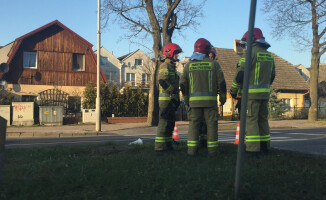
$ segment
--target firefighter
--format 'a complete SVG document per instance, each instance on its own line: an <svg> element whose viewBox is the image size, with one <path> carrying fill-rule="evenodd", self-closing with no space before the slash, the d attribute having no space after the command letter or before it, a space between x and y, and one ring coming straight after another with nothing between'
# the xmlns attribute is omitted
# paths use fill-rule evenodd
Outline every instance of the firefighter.
<svg viewBox="0 0 326 200"><path fill-rule="evenodd" d="M268 152L270 148L270 131L268 121L268 104L270 93L272 83L275 77L275 65L273 55L266 50L270 47L270 44L266 42L262 32L259 28L254 28L253 35L252 60L249 83L248 96L248 105L246 123L246 151L254 153L264 151ZM230 92L232 97L236 98L239 88L242 88L244 76L244 69L246 61L246 57L245 53L239 61L239 68L238 68L233 81ZM241 40L244 44L248 38L248 32L246 32Z"/></svg>
<svg viewBox="0 0 326 200"><path fill-rule="evenodd" d="M207 147L207 128L204 118L200 124L200 129L199 142L200 140L199 145L199 146L205 148ZM214 47L211 47L210 54L209 52L209 57L211 60L215 60L216 58L216 51Z"/></svg>
<svg viewBox="0 0 326 200"><path fill-rule="evenodd" d="M190 108L189 111L189 128L187 145L188 147L188 155L196 155L198 151L199 142L200 124L204 118L207 126L207 147L209 155L215 155L217 151L217 136L218 138L217 129L218 112L217 101L217 95L220 90L220 101L223 106L226 100L226 86L222 69L217 61L208 58L212 46L210 42L203 38L199 38L194 45L194 53L190 58L190 62L186 64L181 78L180 87L183 95L184 101Z"/></svg>
<svg viewBox="0 0 326 200"><path fill-rule="evenodd" d="M176 69L176 62L178 59L178 55L183 51L176 43L170 43L165 46L163 53L164 61L160 66L158 72L159 98L159 122L157 132L155 139L155 151L160 152L164 152L168 151L173 150L172 143L172 134L174 129L175 123L175 112L180 104L179 93L179 76Z"/></svg>

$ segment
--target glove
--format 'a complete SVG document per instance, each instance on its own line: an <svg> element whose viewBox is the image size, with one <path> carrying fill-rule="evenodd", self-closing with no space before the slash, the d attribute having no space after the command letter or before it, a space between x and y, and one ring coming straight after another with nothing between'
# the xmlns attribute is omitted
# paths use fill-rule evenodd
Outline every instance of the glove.
<svg viewBox="0 0 326 200"><path fill-rule="evenodd" d="M169 106L168 106L162 111L161 116L162 118L166 119L170 119L170 120L174 118L175 116L175 111L173 107Z"/></svg>
<svg viewBox="0 0 326 200"><path fill-rule="evenodd" d="M171 99L171 101L170 101L175 110L177 110L180 104L180 101L175 99Z"/></svg>
<svg viewBox="0 0 326 200"><path fill-rule="evenodd" d="M226 96L224 95L220 95L219 101L220 101L222 107L225 103L226 101Z"/></svg>

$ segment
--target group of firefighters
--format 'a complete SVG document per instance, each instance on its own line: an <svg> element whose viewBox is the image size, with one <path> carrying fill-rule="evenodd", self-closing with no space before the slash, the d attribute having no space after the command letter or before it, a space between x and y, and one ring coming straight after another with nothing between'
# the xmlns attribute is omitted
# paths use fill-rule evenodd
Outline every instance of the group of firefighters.
<svg viewBox="0 0 326 200"><path fill-rule="evenodd" d="M194 52L189 61L185 66L180 79L176 69L176 64L179 55L182 51L179 45L172 43L165 45L163 53L164 61L160 66L158 72L159 98L159 122L157 132L155 139L155 151L162 153L173 151L173 143L172 134L174 129L176 117L175 112L180 104L180 97L179 95L180 89L189 115L189 129L187 138L188 154L192 156L198 154L198 149L204 145L208 149L208 154L213 156L217 154L218 140L218 107L217 96L219 96L219 105L223 106L226 101L226 97L227 89L223 71L216 58L216 53L215 49L207 39L201 38L194 43ZM262 32L259 28L254 28L253 34L252 59L250 74L248 94L248 102L246 132L246 151L255 154L261 152L268 152L270 145L270 133L268 121L268 103L270 92L270 87L275 77L275 65L273 57L271 53L266 50L271 46L265 41ZM238 63L234 79L230 91L232 98L239 99L241 95L244 77L244 69L246 61L246 55L244 54ZM244 46L248 38L248 32L246 32L240 41Z"/></svg>

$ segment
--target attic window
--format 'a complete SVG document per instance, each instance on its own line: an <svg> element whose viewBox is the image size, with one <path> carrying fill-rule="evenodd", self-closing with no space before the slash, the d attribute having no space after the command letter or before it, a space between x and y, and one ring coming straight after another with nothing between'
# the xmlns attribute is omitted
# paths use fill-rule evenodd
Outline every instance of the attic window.
<svg viewBox="0 0 326 200"><path fill-rule="evenodd" d="M82 54L73 53L73 71L85 71L85 56L86 55Z"/></svg>
<svg viewBox="0 0 326 200"><path fill-rule="evenodd" d="M135 59L135 65L143 65L142 62L143 64L142 60L143 59Z"/></svg>
<svg viewBox="0 0 326 200"><path fill-rule="evenodd" d="M37 68L37 53L38 52L34 51L31 52L25 51L23 53L23 67L26 68Z"/></svg>
<svg viewBox="0 0 326 200"><path fill-rule="evenodd" d="M108 59L108 57L100 57L100 64L103 65L109 64Z"/></svg>

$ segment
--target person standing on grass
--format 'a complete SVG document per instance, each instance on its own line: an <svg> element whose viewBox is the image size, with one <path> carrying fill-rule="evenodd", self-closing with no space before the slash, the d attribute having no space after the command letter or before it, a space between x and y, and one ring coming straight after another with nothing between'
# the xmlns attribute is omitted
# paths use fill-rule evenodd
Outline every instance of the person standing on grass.
<svg viewBox="0 0 326 200"><path fill-rule="evenodd" d="M199 142L200 124L204 118L207 126L207 147L209 155L215 155L217 152L217 147L218 143L217 138L218 115L217 98L218 92L219 90L221 106L226 102L226 85L223 72L218 62L214 60L212 60L208 57L212 47L211 43L207 39L201 38L194 43L194 52L190 59L190 62L186 64L181 78L180 85L185 104L189 107L189 121L190 119L187 145L188 147L188 155L196 155L198 151Z"/></svg>
<svg viewBox="0 0 326 200"><path fill-rule="evenodd" d="M273 55L266 50L270 47L270 44L266 42L262 32L259 28L254 28L253 35L254 40L252 50L252 62L249 81L248 98L248 105L246 123L246 152L253 153L258 153L262 151L268 152L270 148L270 130L268 122L268 103L271 89L270 89L275 77L275 65ZM239 67L235 75L230 91L231 96L236 99L238 91L243 86L244 70L246 60L246 52L239 61ZM241 40L244 44L248 38L248 32L246 32Z"/></svg>
<svg viewBox="0 0 326 200"><path fill-rule="evenodd" d="M165 57L164 63L161 64L158 71L159 98L159 122L155 139L155 152L165 152L173 150L172 143L172 136L175 124L176 117L175 112L179 106L180 102L179 93L179 76L176 69L176 61L178 61L178 57L182 50L176 43L170 43L165 46L163 53L164 59Z"/></svg>

